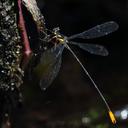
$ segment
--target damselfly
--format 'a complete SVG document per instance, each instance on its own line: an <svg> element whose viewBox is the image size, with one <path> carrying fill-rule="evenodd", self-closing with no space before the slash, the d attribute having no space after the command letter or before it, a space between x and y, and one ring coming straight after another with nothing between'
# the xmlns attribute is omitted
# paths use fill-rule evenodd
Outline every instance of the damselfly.
<svg viewBox="0 0 128 128"><path fill-rule="evenodd" d="M100 25L98 25L88 30L78 34L73 35L69 37L61 35L59 32L59 28L56 28L52 30L50 34L46 36L47 37L42 40L45 42L54 44L54 46L52 48L44 50L46 51L41 55L39 64L34 68L34 72L38 75L40 83L41 88L44 90L51 84L56 77L60 69L61 65L61 61L62 55L64 48L68 49L72 54L80 65L83 70L85 73L87 75L94 86L103 100L107 108L111 119L114 124L116 123L116 121L112 112L111 111L109 106L101 92L92 78L88 72L79 59L69 45L75 45L84 50L89 52L89 53L103 56L107 56L108 54L108 52L106 48L100 45L94 44L88 44L71 41L76 38L88 39L91 39L101 37L109 34L117 30L118 28L118 26L116 22L110 21L111 22L107 22Z"/></svg>

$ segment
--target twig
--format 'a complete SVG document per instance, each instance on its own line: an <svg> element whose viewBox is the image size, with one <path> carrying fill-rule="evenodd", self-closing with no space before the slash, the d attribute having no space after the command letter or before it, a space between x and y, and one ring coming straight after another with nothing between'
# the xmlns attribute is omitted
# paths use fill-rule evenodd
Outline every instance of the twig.
<svg viewBox="0 0 128 128"><path fill-rule="evenodd" d="M32 52L31 50L29 41L27 33L25 26L24 18L23 15L21 5L21 0L18 0L19 16L19 27L20 27L23 40L23 42L25 49L25 54L28 58Z"/></svg>

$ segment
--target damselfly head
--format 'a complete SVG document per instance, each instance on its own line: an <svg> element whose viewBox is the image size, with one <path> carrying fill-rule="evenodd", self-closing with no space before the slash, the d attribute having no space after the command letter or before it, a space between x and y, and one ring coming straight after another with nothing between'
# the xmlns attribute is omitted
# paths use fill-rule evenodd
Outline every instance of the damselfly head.
<svg viewBox="0 0 128 128"><path fill-rule="evenodd" d="M59 34L60 29L61 28L57 27L53 29L53 32L57 34L58 32Z"/></svg>

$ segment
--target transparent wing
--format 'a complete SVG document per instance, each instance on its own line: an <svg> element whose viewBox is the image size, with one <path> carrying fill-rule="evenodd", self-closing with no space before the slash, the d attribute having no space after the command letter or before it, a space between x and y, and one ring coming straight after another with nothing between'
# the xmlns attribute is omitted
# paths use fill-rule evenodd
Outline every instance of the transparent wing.
<svg viewBox="0 0 128 128"><path fill-rule="evenodd" d="M41 89L46 90L47 88L53 81L56 77L60 69L61 65L61 58L64 47L64 45L59 45L55 47L54 47L49 50L46 50L46 52L44 52L41 58L40 62L34 70L34 71L38 77L39 81L39 82Z"/></svg>
<svg viewBox="0 0 128 128"><path fill-rule="evenodd" d="M75 38L90 39L101 37L109 34L117 30L118 28L118 24L113 21L108 21L110 22L106 22L100 25L98 25L88 30L78 34L73 35L67 38L70 40Z"/></svg>
<svg viewBox="0 0 128 128"><path fill-rule="evenodd" d="M108 55L108 53L107 49L103 46L95 44L89 44L85 43L87 44L75 42L68 42L71 44L75 45L84 50L89 52L89 53L97 55L106 56Z"/></svg>

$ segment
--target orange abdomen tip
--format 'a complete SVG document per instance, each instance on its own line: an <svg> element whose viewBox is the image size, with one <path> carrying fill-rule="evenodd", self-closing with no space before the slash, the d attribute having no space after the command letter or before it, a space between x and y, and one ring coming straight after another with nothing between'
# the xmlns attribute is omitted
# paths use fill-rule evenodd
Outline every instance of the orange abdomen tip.
<svg viewBox="0 0 128 128"><path fill-rule="evenodd" d="M109 115L111 120L113 124L116 124L116 119L112 111L109 111Z"/></svg>

